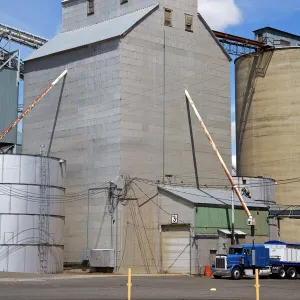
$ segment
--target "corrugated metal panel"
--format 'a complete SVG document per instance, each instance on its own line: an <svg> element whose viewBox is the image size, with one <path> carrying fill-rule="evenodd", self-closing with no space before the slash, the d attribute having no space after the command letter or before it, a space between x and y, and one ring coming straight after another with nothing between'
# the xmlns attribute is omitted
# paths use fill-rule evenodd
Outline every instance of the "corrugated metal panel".
<svg viewBox="0 0 300 300"><path fill-rule="evenodd" d="M160 186L159 188L172 194L188 201L195 204L212 205L231 206L231 190L227 189L204 188L200 190L196 189L197 188L170 186ZM243 198L248 207L261 208L265 208L267 211L268 207L265 204L252 200ZM234 195L234 205L241 208L241 204L236 195Z"/></svg>
<svg viewBox="0 0 300 300"><path fill-rule="evenodd" d="M125 33L139 21L156 8L159 5L157 4L141 9L137 11L123 15L119 17L115 18L93 25L85 27L75 30L62 33L58 35L51 40L27 58L26 61L72 49L95 43L120 36Z"/></svg>
<svg viewBox="0 0 300 300"><path fill-rule="evenodd" d="M231 213L230 209L221 207L199 207L196 212L195 217L195 225L197 233L208 234L217 234L217 229L227 228L231 228ZM259 214L252 210L252 214L255 219L256 223L255 230L256 228L256 235L268 237L269 233L269 228L267 220L268 215L268 211L260 211ZM240 208L235 210L235 226L236 230L240 230L244 232L248 235L250 235L250 226L247 225L247 217L244 210Z"/></svg>
<svg viewBox="0 0 300 300"><path fill-rule="evenodd" d="M231 231L227 229L219 229L217 230L225 234L230 235L231 235ZM246 233L242 231L238 230L234 230L235 234L238 235L246 235Z"/></svg>
<svg viewBox="0 0 300 300"><path fill-rule="evenodd" d="M180 226L173 226L175 227L168 226L162 233L162 271L169 273L175 273L186 274L190 273L190 233L188 227L184 228Z"/></svg>
<svg viewBox="0 0 300 300"><path fill-rule="evenodd" d="M40 272L40 266L38 257L40 244L39 230L40 226L40 203L41 191L40 186L42 182L41 178L40 167L41 157L37 156L23 155L2 155L0 157L0 265L0 271L19 272ZM64 208L64 204L61 200L64 194L65 162L61 162L57 159L48 157L50 170L47 175L49 182L48 193L51 200L49 211L49 239L47 249L48 253L47 262L47 272L52 273L63 272L63 258Z"/></svg>
<svg viewBox="0 0 300 300"><path fill-rule="evenodd" d="M17 77L17 73L15 70L5 69L0 70L0 132L7 128L18 116L18 96ZM17 127L16 127L0 141L2 143L17 144Z"/></svg>

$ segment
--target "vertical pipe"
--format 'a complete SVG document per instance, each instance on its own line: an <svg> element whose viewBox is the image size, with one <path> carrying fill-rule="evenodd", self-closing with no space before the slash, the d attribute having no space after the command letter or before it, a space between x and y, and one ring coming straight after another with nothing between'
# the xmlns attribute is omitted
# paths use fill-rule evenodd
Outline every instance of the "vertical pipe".
<svg viewBox="0 0 300 300"><path fill-rule="evenodd" d="M259 300L260 298L260 294L259 289L260 291L259 278L259 271L256 267L255 272L255 280L256 296L256 300Z"/></svg>
<svg viewBox="0 0 300 300"><path fill-rule="evenodd" d="M19 49L18 51L18 62L17 73L17 77L16 86L19 87L20 75L21 59L21 54Z"/></svg>
<svg viewBox="0 0 300 300"><path fill-rule="evenodd" d="M115 249L115 272L118 272L118 228L119 224L118 219L119 215L118 208L119 199L117 196L116 200L116 204L115 208L116 212L115 225L116 226L115 231L115 246L116 244Z"/></svg>
<svg viewBox="0 0 300 300"><path fill-rule="evenodd" d="M186 99L187 110L189 126L190 135L192 150L193 159L194 167L195 177L197 189L199 189L200 188L199 181L197 166L197 164L195 152L195 147L194 142L193 131L191 119L190 110L188 99L186 96Z"/></svg>
<svg viewBox="0 0 300 300"><path fill-rule="evenodd" d="M277 217L277 221L278 231L278 240L280 241L281 240L281 236L279 235L281 235L280 230L280 218Z"/></svg>
<svg viewBox="0 0 300 300"><path fill-rule="evenodd" d="M190 242L189 240L190 248L189 254L190 258L190 276L192 273L192 231L191 233L192 228L190 225Z"/></svg>
<svg viewBox="0 0 300 300"><path fill-rule="evenodd" d="M165 33L165 27L164 25L163 40L164 38L163 43L163 175L162 181L164 184L165 178L165 94L167 93L165 93L166 69L165 62L166 64L166 52Z"/></svg>
<svg viewBox="0 0 300 300"><path fill-rule="evenodd" d="M231 199L232 213L232 227L231 242L232 245L235 245L235 240L234 229L235 231L234 224L235 223L234 216L234 191L232 187L231 195Z"/></svg>
<svg viewBox="0 0 300 300"><path fill-rule="evenodd" d="M131 300L131 291L132 287L131 274L131 268L129 268L128 271L128 284L127 282L128 290L128 300Z"/></svg>
<svg viewBox="0 0 300 300"><path fill-rule="evenodd" d="M90 188L88 191L88 203L87 207L88 205L87 210L87 230L86 228L87 232L87 237L86 246L86 250L89 250L89 223L90 207Z"/></svg>

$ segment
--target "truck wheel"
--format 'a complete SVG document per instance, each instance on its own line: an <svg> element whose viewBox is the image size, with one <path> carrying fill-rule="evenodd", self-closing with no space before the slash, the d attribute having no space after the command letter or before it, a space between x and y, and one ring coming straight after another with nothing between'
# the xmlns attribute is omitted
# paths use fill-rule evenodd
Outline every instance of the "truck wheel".
<svg viewBox="0 0 300 300"><path fill-rule="evenodd" d="M280 267L282 268L279 268L278 273L278 278L282 279L286 278L286 269L285 271L284 267Z"/></svg>
<svg viewBox="0 0 300 300"><path fill-rule="evenodd" d="M242 272L240 268L239 267L235 267L232 271L231 275L232 279L237 280L241 279L242 277Z"/></svg>
<svg viewBox="0 0 300 300"><path fill-rule="evenodd" d="M287 275L289 279L295 279L297 275L296 269L294 267L290 267L287 271Z"/></svg>

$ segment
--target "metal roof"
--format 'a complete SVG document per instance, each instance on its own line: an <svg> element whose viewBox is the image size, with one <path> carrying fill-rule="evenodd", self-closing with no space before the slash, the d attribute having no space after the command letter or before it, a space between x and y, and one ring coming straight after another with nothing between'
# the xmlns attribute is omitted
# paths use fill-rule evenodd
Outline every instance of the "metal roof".
<svg viewBox="0 0 300 300"><path fill-rule="evenodd" d="M282 245L291 246L295 246L300 247L300 243L285 242L274 240L272 240L264 243L267 245Z"/></svg>
<svg viewBox="0 0 300 300"><path fill-rule="evenodd" d="M217 230L225 234L229 235L233 234L231 233L233 232L227 229L219 229ZM242 236L247 235L246 233L240 230L234 230L235 235L239 235Z"/></svg>
<svg viewBox="0 0 300 300"><path fill-rule="evenodd" d="M231 206L231 190L227 189L203 188L199 190L195 188L189 187L180 187L176 186L160 185L159 189L167 192L178 197L196 205L209 206ZM246 198L244 200L248 207L256 208L260 208L268 211L268 206L260 202ZM234 195L234 205L237 207L242 207L242 206L235 193Z"/></svg>
<svg viewBox="0 0 300 300"><path fill-rule="evenodd" d="M289 32L277 29L273 27L267 26L266 27L260 28L253 31L255 33L261 31L268 30L266 29L271 29L271 30L279 32L290 35L291 36L297 37L299 40L300 36Z"/></svg>
<svg viewBox="0 0 300 300"><path fill-rule="evenodd" d="M138 22L159 6L156 4L112 19L93 25L62 33L61 33L48 42L43 46L31 54L25 61L36 59L42 57L61 52L77 48L102 41L120 36L126 33L130 29Z"/></svg>

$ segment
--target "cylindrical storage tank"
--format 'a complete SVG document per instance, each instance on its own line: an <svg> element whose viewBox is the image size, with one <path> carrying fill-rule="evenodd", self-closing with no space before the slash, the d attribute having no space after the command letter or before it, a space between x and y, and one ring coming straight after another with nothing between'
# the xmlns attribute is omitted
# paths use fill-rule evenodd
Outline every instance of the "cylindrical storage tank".
<svg viewBox="0 0 300 300"><path fill-rule="evenodd" d="M63 262L64 248L63 244L64 224L64 215L65 171L66 165L65 161L60 159L26 155L14 155L2 154L0 157L0 271L15 272L35 272L58 273L63 271Z"/></svg>
<svg viewBox="0 0 300 300"><path fill-rule="evenodd" d="M18 116L18 88L17 79L18 73L16 70L10 69L4 67L0 71L0 132L7 128ZM17 127L14 127L0 142L0 150L2 146L9 145L17 144ZM0 59L0 66L2 62Z"/></svg>
<svg viewBox="0 0 300 300"><path fill-rule="evenodd" d="M300 48L294 47L288 48L280 48L239 57L235 62L236 78L236 129L237 151L237 168L238 176L261 176L274 178L278 183L275 188L276 203L284 205L300 205L300 185L298 180L286 180L293 178L299 178L300 148L299 132L300 128ZM300 242L299 220L286 219L281 221L281 241Z"/></svg>

